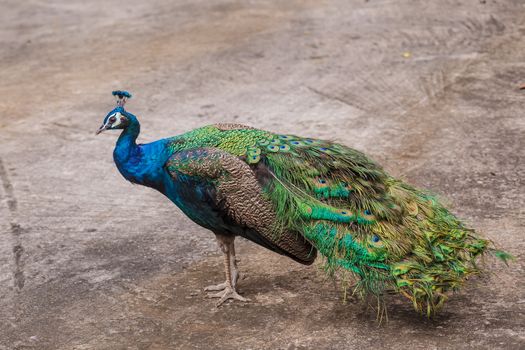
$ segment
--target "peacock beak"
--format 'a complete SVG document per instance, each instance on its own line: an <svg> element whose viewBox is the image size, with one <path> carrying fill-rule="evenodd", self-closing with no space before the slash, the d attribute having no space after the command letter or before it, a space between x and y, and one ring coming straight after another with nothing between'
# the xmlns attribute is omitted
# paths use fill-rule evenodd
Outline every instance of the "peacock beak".
<svg viewBox="0 0 525 350"><path fill-rule="evenodd" d="M106 130L107 130L108 126L109 128L108 124L105 124L103 125L97 130L95 135L97 135Z"/></svg>

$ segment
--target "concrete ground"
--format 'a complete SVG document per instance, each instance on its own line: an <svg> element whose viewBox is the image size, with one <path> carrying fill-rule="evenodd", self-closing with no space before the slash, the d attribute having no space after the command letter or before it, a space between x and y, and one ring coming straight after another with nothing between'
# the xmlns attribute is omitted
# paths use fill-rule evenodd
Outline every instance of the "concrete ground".
<svg viewBox="0 0 525 350"><path fill-rule="evenodd" d="M524 192L524 92L518 89L525 81L525 6L522 0L414 1L395 0L229 1L180 0L142 1L3 0L0 7L0 349L525 349ZM403 298L390 297L387 323L377 324L374 310L355 300L343 305L339 288L316 266L304 267L243 240L238 241L241 271L240 292L252 302L229 304L217 309L202 291L202 286L223 280L222 260L211 233L195 225L159 193L127 183L118 173L111 158L116 133L94 137L94 131L114 104L110 91L119 88L127 89L135 95L127 107L143 122L142 143L218 122L238 122L275 131L336 140L366 152L396 176L444 196L453 210L481 233L518 258L508 267L488 257L485 262L489 275L471 280L467 287L451 297L443 312L431 321L417 315Z"/></svg>

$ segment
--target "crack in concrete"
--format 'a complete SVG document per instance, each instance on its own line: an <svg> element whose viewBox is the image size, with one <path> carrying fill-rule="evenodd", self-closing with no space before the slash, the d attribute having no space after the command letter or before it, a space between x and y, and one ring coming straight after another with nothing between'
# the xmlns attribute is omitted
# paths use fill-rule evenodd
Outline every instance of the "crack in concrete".
<svg viewBox="0 0 525 350"><path fill-rule="evenodd" d="M20 225L15 223L11 223L11 231L12 235L16 237L15 242L13 246L13 251L15 267L13 276L14 278L14 284L17 289L20 290L24 287L25 283L25 279L24 270L25 265L23 257L23 254L25 250L21 243L20 239L20 235L22 231Z"/></svg>
<svg viewBox="0 0 525 350"><path fill-rule="evenodd" d="M22 230L21 226L15 222L14 217L15 217L18 205L13 188L8 176L7 171L1 158L0 159L0 180L6 196L8 209L11 217L10 230L13 248L12 247L14 261L13 278L13 283L17 291L20 291L25 285L24 265L24 260L23 256L24 250L20 237Z"/></svg>
<svg viewBox="0 0 525 350"><path fill-rule="evenodd" d="M13 187L8 177L7 172L3 164L3 162L1 158L0 159L0 180L2 183L2 185L6 194L7 200L8 208L11 213L15 212L17 208L17 202L16 198L14 194Z"/></svg>
<svg viewBox="0 0 525 350"><path fill-rule="evenodd" d="M324 98L337 101L343 104L357 109L362 110L363 109L359 107L354 105L348 101L340 97L336 96L335 95L326 93L316 89L309 86L306 86L307 89L316 94Z"/></svg>

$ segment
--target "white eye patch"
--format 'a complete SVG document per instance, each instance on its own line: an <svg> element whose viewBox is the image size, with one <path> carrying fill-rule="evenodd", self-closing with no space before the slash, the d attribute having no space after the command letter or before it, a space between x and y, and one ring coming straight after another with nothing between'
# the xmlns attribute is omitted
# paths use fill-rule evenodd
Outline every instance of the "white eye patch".
<svg viewBox="0 0 525 350"><path fill-rule="evenodd" d="M115 113L116 121L111 125L114 127L119 126L121 124L122 120L122 116L120 112L116 112L118 113Z"/></svg>
<svg viewBox="0 0 525 350"><path fill-rule="evenodd" d="M110 127L108 126L115 127L119 126L122 122L122 116L120 112L117 112L113 114L108 118L104 127Z"/></svg>

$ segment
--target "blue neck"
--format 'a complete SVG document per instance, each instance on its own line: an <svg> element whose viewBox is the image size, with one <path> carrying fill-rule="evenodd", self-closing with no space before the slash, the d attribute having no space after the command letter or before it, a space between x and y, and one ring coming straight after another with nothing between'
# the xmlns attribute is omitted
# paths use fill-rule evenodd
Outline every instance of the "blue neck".
<svg viewBox="0 0 525 350"><path fill-rule="evenodd" d="M140 125L137 119L132 115L128 113L127 116L131 123L124 129L119 138L114 149L114 160L120 173L130 182L147 186L163 191L165 170L162 168L172 152L167 146L168 140L161 140L147 144L136 145L136 140L140 132Z"/></svg>
<svg viewBox="0 0 525 350"><path fill-rule="evenodd" d="M114 158L117 165L126 163L133 157L137 155L138 147L136 143L136 140L140 132L140 125L137 119L132 119L130 125L126 127L118 138L114 152Z"/></svg>
<svg viewBox="0 0 525 350"><path fill-rule="evenodd" d="M141 157L140 147L136 145L136 140L140 132L140 124L136 118L128 116L130 123L122 132L117 141L113 154L115 163L116 163L117 167L123 176L128 180L134 183L141 183L142 179L137 176L136 171L137 166L141 163Z"/></svg>

